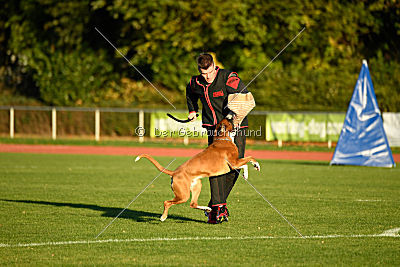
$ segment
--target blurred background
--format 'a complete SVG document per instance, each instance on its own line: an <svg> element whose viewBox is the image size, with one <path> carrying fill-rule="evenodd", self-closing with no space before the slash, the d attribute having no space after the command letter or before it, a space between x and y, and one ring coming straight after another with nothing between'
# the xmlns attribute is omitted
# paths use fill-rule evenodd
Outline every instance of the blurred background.
<svg viewBox="0 0 400 267"><path fill-rule="evenodd" d="M197 75L196 56L202 52L213 52L221 67L236 71L246 84L302 29L307 28L249 87L256 99L258 111L305 111L346 112L363 60L367 58L380 109L384 112L400 112L400 1L394 0L324 1L314 0L226 1L206 0L182 1L178 0L154 1L138 1L104 0L88 1L18 0L12 1L1 1L0 20L0 106L106 107L171 109L171 106L95 31L96 26L147 78L179 109L186 109L185 89L191 75ZM25 120L44 124L37 131L49 131L51 118L47 110L45 116L28 114ZM116 114L114 119L109 113L109 121L119 120L127 124L133 120L138 120L137 116ZM8 110L0 113L0 132L8 131ZM254 119L253 125L265 125L265 117L260 120ZM82 126L80 130L92 134L93 128L86 129ZM68 111L64 115L60 113L64 122L68 121ZM109 135L119 135L115 128ZM17 122L22 133L23 122ZM75 121L71 127L79 127ZM120 131L129 128L122 125Z"/></svg>

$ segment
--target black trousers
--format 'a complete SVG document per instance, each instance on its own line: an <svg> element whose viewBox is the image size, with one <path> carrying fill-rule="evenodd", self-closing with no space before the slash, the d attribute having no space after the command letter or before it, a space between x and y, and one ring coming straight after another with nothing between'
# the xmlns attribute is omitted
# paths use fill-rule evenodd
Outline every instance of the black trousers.
<svg viewBox="0 0 400 267"><path fill-rule="evenodd" d="M239 172L235 170L230 171L232 172L218 176L209 177L211 196L210 203L209 201L209 206L220 204L225 204L229 195L239 176ZM239 154L239 158L244 158L246 139L246 131L244 127L237 132L237 134L235 137L234 142L238 149ZM213 142L213 138L212 133L214 132L212 127L207 129L209 134L208 139L208 145L211 145Z"/></svg>

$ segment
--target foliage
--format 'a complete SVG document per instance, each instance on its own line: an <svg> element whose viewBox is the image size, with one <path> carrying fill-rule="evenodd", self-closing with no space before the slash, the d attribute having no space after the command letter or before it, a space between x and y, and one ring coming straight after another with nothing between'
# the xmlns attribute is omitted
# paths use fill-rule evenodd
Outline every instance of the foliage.
<svg viewBox="0 0 400 267"><path fill-rule="evenodd" d="M40 1L22 1L18 3L9 4L9 9L14 9L15 13L11 14L7 23L10 34L8 44L13 57L18 59L16 64L32 71L33 82L26 90L37 87L42 102L53 105L88 105L99 102L103 91L115 77L112 64L106 60L106 53L102 50L93 50L84 42L85 26L89 19L89 7L87 1L79 1L63 2L42 0Z"/></svg>
<svg viewBox="0 0 400 267"><path fill-rule="evenodd" d="M225 68L237 71L245 82L250 82L302 28L307 28L248 88L256 95L259 108L274 110L346 110L363 58L368 60L380 107L384 111L400 111L400 78L398 74L400 67L400 2L387 0L339 1L295 0L288 1L276 0L265 2L253 0L214 1L210 0L194 1L173 0L155 1L114 1L97 0L89 1L22 0L8 2L0 13L0 76L3 83L26 95L35 96L48 104L61 105L104 105L105 100L116 105L144 106L152 102L168 106L167 102L152 88L148 86L139 73L127 62L95 30L96 26L149 79L169 95L173 96L175 106L184 106L184 91L189 78L197 73L195 59L200 52L213 51ZM74 66L75 71L65 72L58 64L64 64L69 69ZM87 80L90 76L95 77L96 82ZM59 85L50 87L56 80Z"/></svg>
<svg viewBox="0 0 400 267"><path fill-rule="evenodd" d="M50 54L46 54L39 50L36 54L31 56L36 61L32 63L32 67L36 70L34 77L36 84L40 89L40 95L45 102L60 106L67 105L80 105L85 104L98 103L103 96L104 90L109 84L109 79L114 76L112 72L113 68L105 59L104 54L97 55L90 50L84 51L73 51L67 54L57 51Z"/></svg>

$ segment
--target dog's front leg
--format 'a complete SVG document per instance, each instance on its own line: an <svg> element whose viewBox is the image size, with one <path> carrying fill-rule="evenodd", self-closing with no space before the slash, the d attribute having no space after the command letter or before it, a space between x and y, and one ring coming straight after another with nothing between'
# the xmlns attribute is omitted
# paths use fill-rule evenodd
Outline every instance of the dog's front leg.
<svg viewBox="0 0 400 267"><path fill-rule="evenodd" d="M237 169L243 166L249 162L251 162L256 170L260 171L260 166L258 162L251 156L248 156L248 157L232 160L231 161L227 160L229 166L233 169Z"/></svg>
<svg viewBox="0 0 400 267"><path fill-rule="evenodd" d="M246 181L248 178L248 166L246 165L241 166L239 169L243 169L243 177Z"/></svg>
<svg viewBox="0 0 400 267"><path fill-rule="evenodd" d="M258 171L260 171L260 164L256 161L251 161L251 163L252 163L254 168Z"/></svg>

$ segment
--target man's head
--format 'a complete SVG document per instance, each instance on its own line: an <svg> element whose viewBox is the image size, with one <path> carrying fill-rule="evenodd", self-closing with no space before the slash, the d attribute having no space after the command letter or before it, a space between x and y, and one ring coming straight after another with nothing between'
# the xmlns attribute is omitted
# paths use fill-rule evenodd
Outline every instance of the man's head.
<svg viewBox="0 0 400 267"><path fill-rule="evenodd" d="M197 59L198 69L200 73L208 83L212 83L214 80L216 76L215 64L214 63L212 55L211 55L207 53L203 53L202 55L201 53Z"/></svg>

